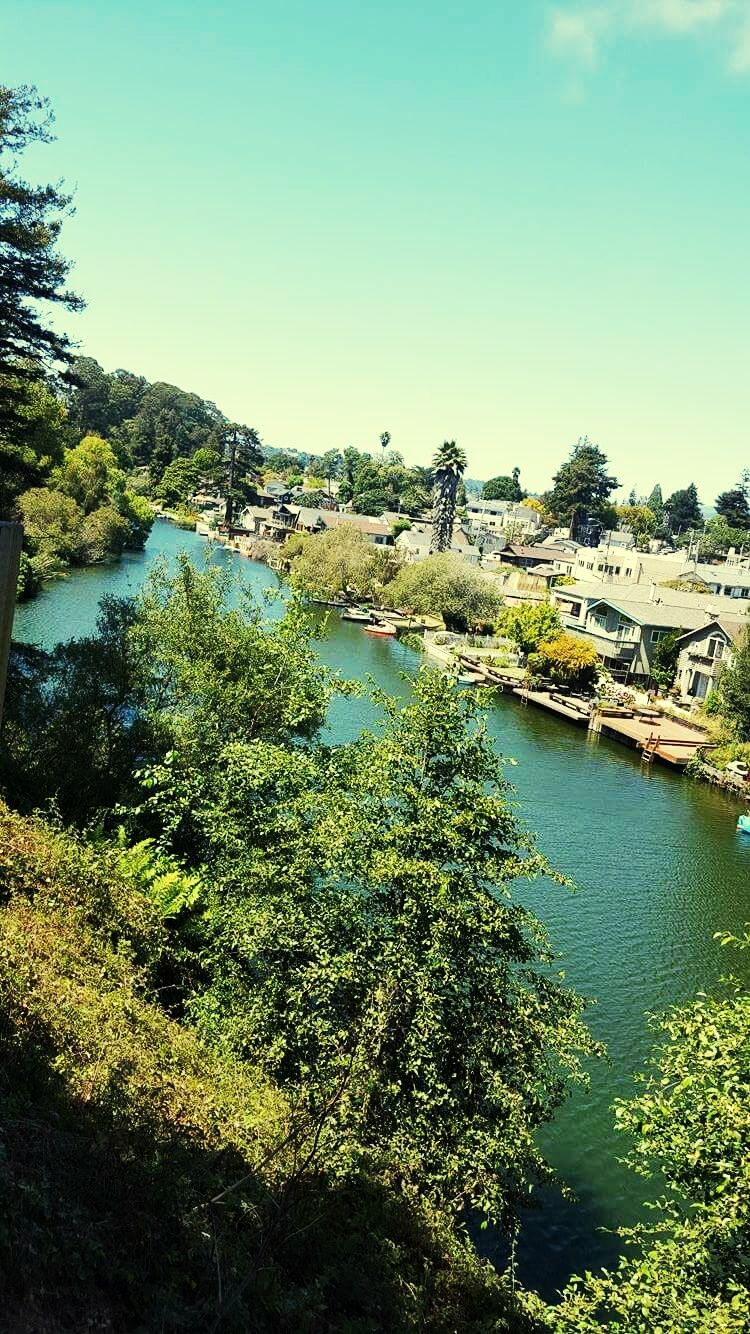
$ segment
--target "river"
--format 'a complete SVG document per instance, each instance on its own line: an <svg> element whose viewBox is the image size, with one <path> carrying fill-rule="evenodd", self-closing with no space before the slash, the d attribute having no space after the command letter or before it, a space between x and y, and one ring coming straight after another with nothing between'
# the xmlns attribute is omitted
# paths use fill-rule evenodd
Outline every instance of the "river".
<svg viewBox="0 0 750 1334"><path fill-rule="evenodd" d="M490 729L500 752L518 762L510 771L524 817L550 861L576 883L576 893L544 881L523 889L523 897L547 925L570 984L597 1003L589 1012L590 1027L608 1048L608 1061L595 1064L589 1088L577 1092L543 1134L544 1149L577 1198L570 1204L555 1192L524 1223L519 1250L520 1278L550 1298L571 1273L614 1263L620 1247L610 1229L642 1219L649 1186L616 1162L626 1145L613 1131L612 1100L633 1090L632 1078L652 1046L645 1015L686 1000L711 985L730 967L739 972L745 960L727 954L712 938L715 931L740 931L750 915L750 840L735 833L736 807L716 789L692 782L656 765L646 770L631 751L501 695L490 709ZM205 559L206 543L195 535L158 521L144 553L129 556L119 565L79 572L47 588L39 598L17 609L14 637L47 646L94 629L98 599L104 594L128 595L138 590L153 559L186 550L197 563ZM418 664L417 655L394 640L375 640L333 613L319 651L322 659L348 677L369 678L393 694L405 695ZM342 740L376 721L376 711L366 699L336 699L330 709L329 732ZM214 558L233 567L256 592L277 587L274 573L219 546Z"/></svg>

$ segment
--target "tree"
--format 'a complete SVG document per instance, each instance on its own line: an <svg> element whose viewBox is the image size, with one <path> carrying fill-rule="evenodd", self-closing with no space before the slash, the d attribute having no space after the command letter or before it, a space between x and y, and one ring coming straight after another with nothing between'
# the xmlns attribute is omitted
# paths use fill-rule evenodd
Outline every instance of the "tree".
<svg viewBox="0 0 750 1334"><path fill-rule="evenodd" d="M453 553L430 554L426 559L405 566L382 593L382 605L416 613L443 617L447 628L461 632L480 626L491 625L500 613L502 601L490 578Z"/></svg>
<svg viewBox="0 0 750 1334"><path fill-rule="evenodd" d="M376 596L393 577L399 567L399 558L393 547L381 547L367 540L366 536L351 524L342 524L318 534L289 538L283 552L291 561L291 577L293 585L310 596L371 598Z"/></svg>
<svg viewBox="0 0 750 1334"><path fill-rule="evenodd" d="M193 459L183 458L177 458L168 464L157 487L158 496L168 505L178 505L184 503L195 490L198 484L200 473Z"/></svg>
<svg viewBox="0 0 750 1334"><path fill-rule="evenodd" d="M631 532L637 545L643 545L649 541L655 536L659 523L656 513L648 504L630 504L615 508L619 525L623 530Z"/></svg>
<svg viewBox="0 0 750 1334"><path fill-rule="evenodd" d="M668 690L674 683L680 649L679 638L685 633L684 629L676 629L663 636L656 645L653 655L651 669L652 678L661 689Z"/></svg>
<svg viewBox="0 0 750 1334"><path fill-rule="evenodd" d="M593 1047L580 1021L582 1002L552 977L540 924L514 900L511 885L547 869L519 827L475 698L457 690L442 672L423 672L408 704L377 696L387 718L381 734L335 749L319 769L310 754L295 761L262 747L233 755L233 771L216 803L210 857L225 885L214 910L219 939L212 987L193 1012L209 1026L223 1010L229 1047L262 1067L315 1117L322 1117L328 1157L346 1171L359 1164L431 1199L446 1215L463 1221L473 1209L510 1227L532 1184L551 1177L534 1137L579 1073L579 1056Z"/></svg>
<svg viewBox="0 0 750 1334"><path fill-rule="evenodd" d="M483 484L482 498L486 500L506 500L514 502L520 502L524 496L519 482L520 470L517 466L513 468L511 476L503 475L492 478Z"/></svg>
<svg viewBox="0 0 750 1334"><path fill-rule="evenodd" d="M723 558L731 547L738 549L748 544L748 531L743 528L731 528L724 517L717 514L706 521L697 539L697 546L699 557L705 560L714 560ZM676 538L675 545L680 546L694 545L692 533Z"/></svg>
<svg viewBox="0 0 750 1334"><path fill-rule="evenodd" d="M82 553L82 529L84 513L74 499L58 490L45 488L31 488L19 497L19 505L26 536L33 556L41 558L39 568L69 563L79 559Z"/></svg>
<svg viewBox="0 0 750 1334"><path fill-rule="evenodd" d="M4 426L16 421L25 401L21 381L39 379L45 372L67 367L72 359L69 337L49 326L42 313L48 304L73 312L81 309L84 303L65 286L70 266L57 249L63 219L70 206L70 197L52 185L32 186L18 174L18 160L28 145L50 143L52 116L47 102L30 87L11 88L0 86L0 376L5 379L0 421Z"/></svg>
<svg viewBox="0 0 750 1334"><path fill-rule="evenodd" d="M202 446L192 455L191 461L197 471L199 479L214 485L219 483L223 475L223 461L221 453L214 448Z"/></svg>
<svg viewBox="0 0 750 1334"><path fill-rule="evenodd" d="M4 423L0 421L0 518L15 516L18 497L22 491L41 485L48 479L51 469L60 462L67 439L67 415L62 401L40 380L0 376L0 397L14 404L13 412Z"/></svg>
<svg viewBox="0 0 750 1334"><path fill-rule="evenodd" d="M529 656L529 669L534 674L550 678L553 682L581 689L592 687L597 678L599 669L599 658L593 645L585 639L566 632L561 632L553 638L540 643L537 650Z"/></svg>
<svg viewBox="0 0 750 1334"><path fill-rule="evenodd" d="M85 514L89 514L109 498L117 469L115 456L111 446L98 436L87 436L76 446L66 452L62 465L55 471L53 482L62 491L73 498Z"/></svg>
<svg viewBox="0 0 750 1334"><path fill-rule="evenodd" d="M619 1232L625 1241L638 1247L637 1254L622 1259L615 1271L587 1275L570 1283L561 1305L549 1311L549 1326L559 1334L594 1334L603 1327L641 1334L660 1329L665 1334L711 1334L715 1331L738 1334L750 1327L750 1292L748 1288L747 1239L750 1227L748 1070L750 1066L750 992L730 977L716 996L703 996L651 1022L663 1039L640 1080L641 1090L634 1099L616 1103L616 1125L632 1138L627 1160L635 1171L667 1192L652 1204L653 1222ZM750 939L726 942L748 948Z"/></svg>
<svg viewBox="0 0 750 1334"><path fill-rule="evenodd" d="M748 500L748 492L750 488L750 474L745 470L736 487L722 493L717 497L715 506L718 515L722 517L730 528L745 530L750 528L750 504Z"/></svg>
<svg viewBox="0 0 750 1334"><path fill-rule="evenodd" d="M249 502L256 496L258 475L263 462L263 455L260 437L254 429L234 423L228 426L224 433L225 479L222 492L226 500L225 523L231 528L237 507Z"/></svg>
<svg viewBox="0 0 750 1334"><path fill-rule="evenodd" d="M431 550L434 554L447 551L451 545L456 511L458 486L466 466L466 455L454 441L445 441L433 458L434 494L434 505Z"/></svg>
<svg viewBox="0 0 750 1334"><path fill-rule="evenodd" d="M676 491L667 499L664 505L664 518L671 533L679 533L703 526L704 520L695 484L691 483L687 488Z"/></svg>
<svg viewBox="0 0 750 1334"><path fill-rule="evenodd" d="M659 523L662 522L664 505L661 485L657 483L645 503L655 514Z"/></svg>
<svg viewBox="0 0 750 1334"><path fill-rule="evenodd" d="M563 630L558 608L552 603L548 601L539 603L519 603L504 609L500 618L498 626L499 632L514 641L522 652L527 654L536 650L542 641L553 639Z"/></svg>
<svg viewBox="0 0 750 1334"><path fill-rule="evenodd" d="M325 452L320 461L320 470L326 481L329 494L331 489L331 481L340 475L342 464L342 458L339 451L333 449Z"/></svg>
<svg viewBox="0 0 750 1334"><path fill-rule="evenodd" d="M720 711L741 741L750 741L750 630L745 627L742 637L734 651L731 665L724 670L718 685L718 699Z"/></svg>
<svg viewBox="0 0 750 1334"><path fill-rule="evenodd" d="M81 554L86 563L95 563L120 556L128 544L130 536L130 527L127 520L112 505L102 505L85 517L81 530Z"/></svg>
<svg viewBox="0 0 750 1334"><path fill-rule="evenodd" d="M578 441L567 461L563 463L553 479L553 488L548 498L548 505L560 523L571 526L574 535L588 523L597 523L603 524L609 496L618 486L617 479L607 473L607 456L585 437Z"/></svg>

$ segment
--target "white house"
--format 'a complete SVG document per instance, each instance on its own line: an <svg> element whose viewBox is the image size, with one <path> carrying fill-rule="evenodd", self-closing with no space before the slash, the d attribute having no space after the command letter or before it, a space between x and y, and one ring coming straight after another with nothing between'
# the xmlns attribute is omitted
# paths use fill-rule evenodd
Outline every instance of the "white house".
<svg viewBox="0 0 750 1334"><path fill-rule="evenodd" d="M747 625L746 620L722 618L713 618L701 627L687 632L679 641L680 646L675 683L682 695L701 702L715 689L722 673L732 662L734 652Z"/></svg>

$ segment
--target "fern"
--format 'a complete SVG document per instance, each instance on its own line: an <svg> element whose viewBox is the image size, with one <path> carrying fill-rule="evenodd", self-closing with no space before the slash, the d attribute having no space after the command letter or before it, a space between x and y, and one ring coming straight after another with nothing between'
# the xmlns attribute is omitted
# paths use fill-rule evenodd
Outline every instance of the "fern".
<svg viewBox="0 0 750 1334"><path fill-rule="evenodd" d="M157 849L153 839L147 838L129 847L125 843L124 829L119 829L117 840L119 852L117 861L118 871L144 891L155 905L163 920L174 918L185 912L195 911L202 902L204 888L201 874L184 871L175 860Z"/></svg>

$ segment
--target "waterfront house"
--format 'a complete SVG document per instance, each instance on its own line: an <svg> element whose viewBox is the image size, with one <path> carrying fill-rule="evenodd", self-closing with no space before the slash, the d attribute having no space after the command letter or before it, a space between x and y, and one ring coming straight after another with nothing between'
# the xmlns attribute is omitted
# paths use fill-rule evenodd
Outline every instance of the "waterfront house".
<svg viewBox="0 0 750 1334"><path fill-rule="evenodd" d="M732 663L734 651L748 623L740 619L722 618L711 618L701 627L689 631L679 639L679 653L675 683L682 696L697 701L703 701L716 687L722 672Z"/></svg>
<svg viewBox="0 0 750 1334"><path fill-rule="evenodd" d="M552 599L558 607L566 629L585 638L593 644L602 661L616 679L646 682L650 680L654 650L665 636L676 631L688 632L705 626L712 617L737 616L736 604L728 599L696 594L689 591L634 584L604 589L601 583L579 583L574 585L552 588Z"/></svg>
<svg viewBox="0 0 750 1334"><path fill-rule="evenodd" d="M431 525L414 526L400 533L395 540L395 547L409 564L424 559L430 555L431 533ZM473 565L479 565L482 555L478 547L469 543L465 533L456 527L454 531L450 552L461 557Z"/></svg>

